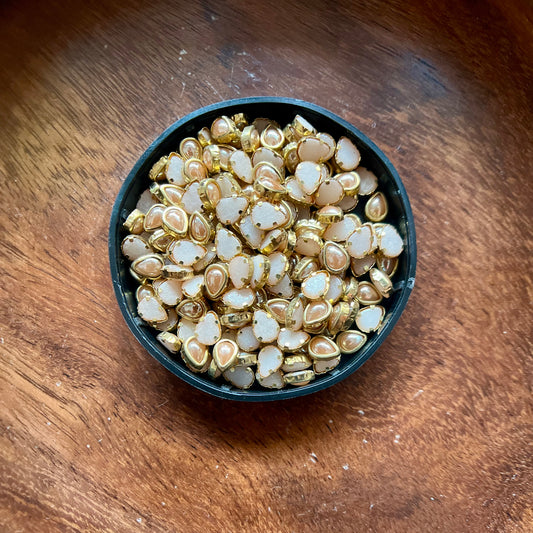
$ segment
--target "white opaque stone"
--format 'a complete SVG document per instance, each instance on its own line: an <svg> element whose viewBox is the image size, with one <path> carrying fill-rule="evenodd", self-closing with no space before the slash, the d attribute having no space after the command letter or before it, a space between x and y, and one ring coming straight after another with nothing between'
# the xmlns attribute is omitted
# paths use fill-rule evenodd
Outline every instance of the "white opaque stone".
<svg viewBox="0 0 533 533"><path fill-rule="evenodd" d="M230 260L228 267L230 278L236 289L241 289L247 286L250 281L253 270L253 265L251 257L246 254L239 254Z"/></svg>
<svg viewBox="0 0 533 533"><path fill-rule="evenodd" d="M224 228L220 228L216 234L216 240L215 240L217 256L224 261L229 261L238 254L242 253L242 246L240 241L234 233Z"/></svg>
<svg viewBox="0 0 533 533"><path fill-rule="evenodd" d="M188 298L194 299L201 296L204 283L204 274L200 274L195 276L188 280L182 282L181 288L184 295Z"/></svg>
<svg viewBox="0 0 533 533"><path fill-rule="evenodd" d="M306 204L313 204L313 199L312 195L306 193L299 182L296 178L290 178L285 182L285 187L289 195L293 200Z"/></svg>
<svg viewBox="0 0 533 533"><path fill-rule="evenodd" d="M172 330L176 325L178 320L178 316L174 308L169 308L171 309L166 309L167 313L167 320L161 322L153 323L153 327L158 330L164 332L168 332Z"/></svg>
<svg viewBox="0 0 533 533"><path fill-rule="evenodd" d="M254 224L250 215L246 215L240 220L239 224L239 228L241 233L249 245L253 248L258 248L263 240L265 236L265 231L261 230Z"/></svg>
<svg viewBox="0 0 533 533"><path fill-rule="evenodd" d="M257 370L259 375L264 379L280 368L283 363L283 355L281 351L278 347L271 345L263 347L259 352L257 363Z"/></svg>
<svg viewBox="0 0 533 533"><path fill-rule="evenodd" d="M342 278L336 275L330 275L330 281L329 288L327 292L324 297L324 299L333 305L341 299L342 295L344 286Z"/></svg>
<svg viewBox="0 0 533 533"><path fill-rule="evenodd" d="M183 295L182 288L182 281L175 279L167 279L158 285L156 292L159 298L164 305L172 306L176 306L181 300Z"/></svg>
<svg viewBox="0 0 533 533"><path fill-rule="evenodd" d="M270 343L275 341L279 335L280 327L276 319L266 312L262 310L255 310L253 317L253 332L257 339L262 343Z"/></svg>
<svg viewBox="0 0 533 533"><path fill-rule="evenodd" d="M259 288L263 286L266 281L268 274L270 270L270 265L269 261L267 257L261 254L255 254L252 259L253 265L253 269L251 281L251 288Z"/></svg>
<svg viewBox="0 0 533 533"><path fill-rule="evenodd" d="M292 330L296 331L301 329L303 325L304 312L305 306L303 297L300 295L293 300L289 306L287 313L287 327Z"/></svg>
<svg viewBox="0 0 533 533"><path fill-rule="evenodd" d="M337 222L331 223L326 230L323 235L324 239L336 242L342 242L346 240L355 230L360 224L356 218L352 216L346 215L343 219Z"/></svg>
<svg viewBox="0 0 533 533"><path fill-rule="evenodd" d="M200 185L199 182L194 182L189 184L182 198L182 202L183 208L188 214L192 214L196 211L203 212L203 205L199 195L199 189Z"/></svg>
<svg viewBox="0 0 533 533"><path fill-rule="evenodd" d="M140 196L137 202L136 207L138 210L145 214L149 211L152 206L157 204L158 202L151 193L149 189L146 189Z"/></svg>
<svg viewBox="0 0 533 533"><path fill-rule="evenodd" d="M226 198L222 198L218 203L216 207L216 214L219 221L224 224L234 224L240 219L247 209L249 201L245 196L234 196Z"/></svg>
<svg viewBox="0 0 533 533"><path fill-rule="evenodd" d="M243 350L247 352L252 352L256 350L260 347L260 342L254 334L252 326L244 326L237 331L236 337L236 341L239 347Z"/></svg>
<svg viewBox="0 0 533 533"><path fill-rule="evenodd" d="M155 297L147 297L142 299L138 302L137 311L139 316L144 320L148 322L161 322L166 321L168 317L167 313Z"/></svg>
<svg viewBox="0 0 533 533"><path fill-rule="evenodd" d="M336 145L335 139L329 134L324 132L320 132L315 136L321 141L328 147L328 151L323 160L328 160L333 156L335 151Z"/></svg>
<svg viewBox="0 0 533 533"><path fill-rule="evenodd" d="M352 271L355 276L362 276L372 268L376 262L376 258L375 254L370 254L364 257L356 259L354 258L351 259L351 267Z"/></svg>
<svg viewBox="0 0 533 533"><path fill-rule="evenodd" d="M312 274L307 278L303 281L301 286L303 295L307 298L312 299L318 299L323 297L327 292L329 288L330 276L329 272L323 271L319 271Z"/></svg>
<svg viewBox="0 0 533 533"><path fill-rule="evenodd" d="M240 192L239 188L235 185L235 180L230 179L232 175L228 175L223 173L216 178L216 182L220 190L220 194L222 198L227 198L237 194Z"/></svg>
<svg viewBox="0 0 533 533"><path fill-rule="evenodd" d="M314 362L313 367L315 374L322 374L328 372L332 370L339 365L342 356L338 356L334 358L327 360L317 360Z"/></svg>
<svg viewBox="0 0 533 533"><path fill-rule="evenodd" d="M195 334L199 342L207 346L215 344L221 337L221 328L218 316L214 311L208 311L199 321L195 329Z"/></svg>
<svg viewBox="0 0 533 533"><path fill-rule="evenodd" d="M346 248L351 257L357 258L361 258L371 252L373 243L373 234L371 228L365 225L357 229L350 235L346 241Z"/></svg>
<svg viewBox="0 0 533 533"><path fill-rule="evenodd" d="M298 236L294 250L298 254L310 257L316 257L320 254L323 244L322 240L313 233L305 232Z"/></svg>
<svg viewBox="0 0 533 533"><path fill-rule="evenodd" d="M255 294L253 290L249 288L243 288L241 289L231 289L224 293L222 300L224 304L234 309L241 310L249 308L254 303L255 299Z"/></svg>
<svg viewBox="0 0 533 533"><path fill-rule="evenodd" d="M168 181L173 184L183 187L186 185L186 178L184 172L184 160L177 154L171 154L169 157L166 170L166 176Z"/></svg>
<svg viewBox="0 0 533 533"><path fill-rule="evenodd" d="M313 194L319 187L322 177L322 170L319 164L309 161L304 161L299 163L295 171L295 176L303 191L307 194Z"/></svg>
<svg viewBox="0 0 533 533"><path fill-rule="evenodd" d="M318 206L323 206L331 204L336 204L342 200L344 196L344 189L342 185L337 181L333 179L327 179L321 183L316 192L315 197L315 204Z"/></svg>
<svg viewBox="0 0 533 533"><path fill-rule="evenodd" d="M365 307L360 309L357 315L356 320L357 327L363 332L368 333L376 330L380 325L384 315L385 311L383 307L374 305L373 306Z"/></svg>
<svg viewBox="0 0 533 533"><path fill-rule="evenodd" d="M290 329L286 328L281 328L278 338L278 345L282 350L289 351L294 351L304 346L309 340L310 336L307 332L299 330L300 331L294 331Z"/></svg>
<svg viewBox="0 0 533 533"><path fill-rule="evenodd" d="M207 249L203 246L188 240L181 240L173 242L169 249L171 258L175 264L182 266L191 266L195 263L203 258L207 252Z"/></svg>
<svg viewBox="0 0 533 533"><path fill-rule="evenodd" d="M280 298L290 298L293 296L294 290L293 284L291 279L286 273L277 283L273 285L268 287L268 291L272 294L276 295Z"/></svg>
<svg viewBox="0 0 533 533"><path fill-rule="evenodd" d="M356 196L345 195L336 205L342 209L345 213L351 212L357 205L358 201L358 197Z"/></svg>
<svg viewBox="0 0 533 533"><path fill-rule="evenodd" d="M279 252L274 253L269 255L268 258L270 262L270 270L269 275L267 281L267 285L273 286L280 282L283 277L287 271L289 266L287 257L283 253Z"/></svg>
<svg viewBox="0 0 533 533"><path fill-rule="evenodd" d="M138 235L127 235L122 242L121 246L122 252L125 257L131 261L134 261L140 257L149 254L153 251L145 239Z"/></svg>
<svg viewBox="0 0 533 533"><path fill-rule="evenodd" d="M177 328L176 334L182 343L183 343L189 338L195 335L196 323L188 319L184 319L182 318L179 322Z"/></svg>
<svg viewBox="0 0 533 533"><path fill-rule="evenodd" d="M322 140L314 136L306 136L299 141L297 149L297 153L300 161L309 161L317 163L325 161L327 159L330 152L330 147Z"/></svg>
<svg viewBox="0 0 533 533"><path fill-rule="evenodd" d="M265 378L261 377L260 373L256 371L256 378L258 382L262 387L270 389L280 389L284 387L283 375L281 371L275 371Z"/></svg>
<svg viewBox="0 0 533 533"><path fill-rule="evenodd" d="M260 201L251 208L251 215L252 221L257 228L267 231L281 227L289 221L289 214L281 209L278 204L265 201Z"/></svg>
<svg viewBox="0 0 533 533"><path fill-rule="evenodd" d="M235 176L246 183L253 183L253 176L252 171L253 169L251 160L249 156L243 150L237 150L231 154L229 158L229 164L231 169Z"/></svg>
<svg viewBox="0 0 533 533"><path fill-rule="evenodd" d="M359 164L361 157L359 151L352 141L346 137L341 137L337 143L335 154L335 160L340 169L344 171L350 171L356 168Z"/></svg>
<svg viewBox="0 0 533 533"><path fill-rule="evenodd" d="M236 387L240 389L246 389L252 386L255 379L255 375L253 371L250 367L240 366L236 366L226 370L223 374L224 378L229 382Z"/></svg>
<svg viewBox="0 0 533 533"><path fill-rule="evenodd" d="M260 147L253 153L252 160L252 164L254 167L258 164L262 162L267 162L271 164L277 168L281 170L284 166L284 162L283 158L280 154L273 150L265 147Z"/></svg>

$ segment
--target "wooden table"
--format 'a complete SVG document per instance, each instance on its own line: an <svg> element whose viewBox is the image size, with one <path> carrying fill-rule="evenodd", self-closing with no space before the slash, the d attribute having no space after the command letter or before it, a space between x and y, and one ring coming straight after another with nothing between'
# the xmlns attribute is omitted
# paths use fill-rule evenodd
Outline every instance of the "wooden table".
<svg viewBox="0 0 533 533"><path fill-rule="evenodd" d="M2 204L0 343L1 366L0 525L4 532L92 531L217 532L251 531L430 532L532 531L531 396L532 193L532 11L525 0L479 2L295 2L288 5L271 2L111 2L21 2L0 6L0 133ZM128 331L114 298L107 259L107 227L112 204L124 178L150 142L167 126L198 107L224 99L260 94L290 96L315 102L346 118L374 140L397 167L409 193L415 215L419 250L417 284L405 313L385 344L362 369L341 384L312 396L280 403L251 405L217 400L182 383L151 358Z"/></svg>

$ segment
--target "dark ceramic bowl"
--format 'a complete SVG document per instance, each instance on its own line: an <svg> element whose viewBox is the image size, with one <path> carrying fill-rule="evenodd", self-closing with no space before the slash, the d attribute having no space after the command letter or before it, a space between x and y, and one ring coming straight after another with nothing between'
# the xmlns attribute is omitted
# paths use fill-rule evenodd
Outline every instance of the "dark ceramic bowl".
<svg viewBox="0 0 533 533"><path fill-rule="evenodd" d="M396 170L377 146L362 133L343 119L316 105L295 99L270 97L251 97L220 102L195 111L172 125L155 140L137 162L125 181L116 199L111 216L109 236L109 250L111 274L118 304L128 326L137 339L155 359L177 376L194 387L221 398L245 401L267 401L291 398L306 395L326 388L346 378L371 357L394 327L405 307L415 282L416 254L416 242L413 216L406 191ZM328 132L337 139L341 136L347 136L354 141L361 153L361 164L374 172L379 179L379 189L385 193L389 204L389 213L385 221L395 225L403 237L405 248L400 257L398 269L393 279L395 291L385 304L387 311L381 331L377 334L372 334L362 349L352 356L343 356L339 365L330 373L319 376L305 387L289 387L279 390L262 389L255 385L249 390L238 390L221 380L214 382L205 374L194 374L187 369L178 356L172 357L156 339L157 332L145 324L137 315L135 293L137 284L129 274L129 263L121 256L121 241L127 233L122 224L128 213L134 209L139 196L150 184L148 173L153 164L163 156L175 150L183 137L194 136L204 126L209 127L217 116L234 114L242 111L252 120L258 117L269 117L283 125L291 121L297 113L309 120L319 131ZM358 205L354 212L360 212Z"/></svg>

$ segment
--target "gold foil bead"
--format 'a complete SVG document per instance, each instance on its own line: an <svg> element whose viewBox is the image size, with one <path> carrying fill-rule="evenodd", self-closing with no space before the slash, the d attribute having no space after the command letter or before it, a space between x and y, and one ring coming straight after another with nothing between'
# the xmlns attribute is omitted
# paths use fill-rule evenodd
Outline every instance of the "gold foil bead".
<svg viewBox="0 0 533 533"><path fill-rule="evenodd" d="M387 274L376 268L372 268L369 272L370 279L378 291L383 297L388 298L392 290L392 282L390 278Z"/></svg>
<svg viewBox="0 0 533 533"><path fill-rule="evenodd" d="M130 233L135 234L141 234L144 230L144 224L145 214L138 209L134 209L128 216L124 222L123 225Z"/></svg>
<svg viewBox="0 0 533 533"><path fill-rule="evenodd" d="M166 165L168 161L168 156L163 156L153 165L149 173L149 178L154 181L159 181L165 179L165 173Z"/></svg>
<svg viewBox="0 0 533 533"><path fill-rule="evenodd" d="M315 378L315 374L313 370L301 370L303 371L292 372L286 373L283 377L286 384L297 386L301 386L306 385Z"/></svg>

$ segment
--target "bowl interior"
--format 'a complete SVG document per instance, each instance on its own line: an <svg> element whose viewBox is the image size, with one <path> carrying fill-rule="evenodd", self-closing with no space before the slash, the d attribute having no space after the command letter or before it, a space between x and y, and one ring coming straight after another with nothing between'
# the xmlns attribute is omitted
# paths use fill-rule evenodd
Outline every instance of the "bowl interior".
<svg viewBox="0 0 533 533"><path fill-rule="evenodd" d="M416 257L416 246L413 217L406 192L397 172L381 151L363 134L343 119L316 105L297 100L282 98L255 97L232 100L212 105L194 112L175 123L153 142L136 164L125 181L117 197L111 216L109 238L109 251L111 272L115 291L120 308L130 329L147 351L169 370L193 386L219 397L247 401L264 401L302 396L325 388L343 379L357 369L372 355L392 329L402 313L414 284ZM393 278L394 291L391 297L383 303L387 311L381 331L370 336L364 347L354 355L343 355L340 365L326 375L319 376L307 386L273 390L254 388L243 391L232 387L224 382L212 382L206 374L194 374L187 369L177 355L173 356L163 348L156 339L156 332L137 317L135 293L137 285L129 273L129 262L122 257L120 243L127 233L122 224L126 217L135 207L139 196L150 184L148 173L153 164L162 156L176 150L183 137L194 136L204 126L209 127L217 116L234 114L242 111L252 120L258 117L266 117L276 120L283 126L299 114L308 120L320 131L328 132L336 139L343 135L353 139L361 153L361 165L373 171L379 179L379 189L385 193L389 204L389 213L385 221L396 226L404 240L405 248L401 255L397 271ZM353 212L361 216L364 202L360 202Z"/></svg>

